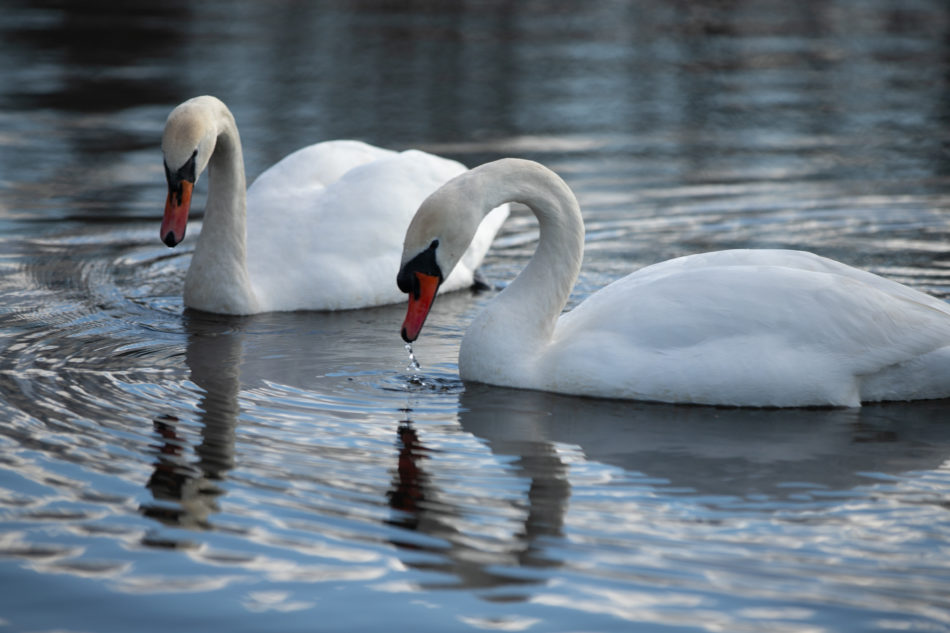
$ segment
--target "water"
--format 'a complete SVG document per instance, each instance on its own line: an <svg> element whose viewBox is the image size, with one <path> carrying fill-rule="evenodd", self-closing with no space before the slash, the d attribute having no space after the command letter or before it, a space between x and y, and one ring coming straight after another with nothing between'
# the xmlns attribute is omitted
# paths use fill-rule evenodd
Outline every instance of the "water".
<svg viewBox="0 0 950 633"><path fill-rule="evenodd" d="M414 352L422 367L411 368L399 334L403 305L339 314L300 313L234 318L185 312L179 294L200 216L182 247L169 251L157 238L164 191L159 139L167 111L189 96L212 92L230 104L241 128L249 177L307 141L350 137L392 147L418 146L474 164L509 154L541 160L562 174L580 197L589 231L584 266L572 303L632 269L673 256L732 246L805 248L872 270L945 298L950 296L950 174L947 157L950 14L939 0L784 2L417 3L166 2L146 9L112 2L12 2L0 27L0 246L0 631L367 631L409 628L421 631L950 631L950 407L942 401L836 410L753 411L599 401L462 384L455 356L465 324L493 292L440 297ZM483 269L496 285L508 282L531 254L536 236L534 221L520 210L506 225Z"/></svg>

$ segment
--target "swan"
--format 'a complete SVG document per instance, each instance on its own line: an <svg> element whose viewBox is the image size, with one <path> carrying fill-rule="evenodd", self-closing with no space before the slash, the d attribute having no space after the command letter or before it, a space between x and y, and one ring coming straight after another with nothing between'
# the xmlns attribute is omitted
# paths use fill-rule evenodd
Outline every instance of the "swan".
<svg viewBox="0 0 950 633"><path fill-rule="evenodd" d="M458 366L462 380L582 396L727 406L776 407L830 406L858 407L862 402L950 397L950 305L898 283L811 253L791 250L730 250L691 255L645 267L600 289L570 311L561 314L578 275L583 254L584 228L578 204L570 188L552 171L535 162L510 158L482 165L449 181L425 200L407 228L397 286L410 297L401 335L406 342L416 341L445 272L452 269L486 212L504 201L527 204L539 221L540 238L534 255L521 273L474 318L460 343Z"/></svg>
<svg viewBox="0 0 950 633"><path fill-rule="evenodd" d="M168 194L161 229L161 240L171 248L183 240L193 191L197 179L208 168L209 182L204 221L184 283L184 304L188 307L212 313L245 314L274 311L351 309L400 302L402 295L392 284L391 275L398 270L402 234L422 200L443 183L467 169L459 163L413 149L399 153L351 140L328 141L307 146L289 155L262 173L246 191L241 141L233 115L223 102L212 96L198 96L179 105L168 115L162 140ZM473 285L476 269L509 210L505 206L491 213L446 283L446 291Z"/></svg>

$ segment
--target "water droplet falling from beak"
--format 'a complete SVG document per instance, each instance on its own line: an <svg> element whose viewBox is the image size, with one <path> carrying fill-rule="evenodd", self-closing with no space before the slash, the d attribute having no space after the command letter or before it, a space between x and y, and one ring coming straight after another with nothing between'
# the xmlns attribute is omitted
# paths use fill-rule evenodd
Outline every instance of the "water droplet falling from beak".
<svg viewBox="0 0 950 633"><path fill-rule="evenodd" d="M409 357L409 363L406 369L414 372L421 370L421 366L415 356L412 347L411 343L405 343L405 349L407 350Z"/></svg>

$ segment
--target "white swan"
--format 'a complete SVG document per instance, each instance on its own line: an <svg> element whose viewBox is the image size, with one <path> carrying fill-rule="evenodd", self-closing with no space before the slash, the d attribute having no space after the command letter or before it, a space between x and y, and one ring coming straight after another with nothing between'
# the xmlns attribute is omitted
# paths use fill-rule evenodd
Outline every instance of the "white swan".
<svg viewBox="0 0 950 633"><path fill-rule="evenodd" d="M596 292L571 311L561 315L582 263L584 228L576 199L566 184L549 169L527 160L505 159L477 167L444 185L423 203L406 232L398 286L411 297L401 336L409 343L417 338L445 270L451 270L486 212L501 202L520 202L530 207L539 220L540 238L536 252L524 270L471 322L459 349L459 370L462 380L588 396L734 406L859 406L861 402L950 397L950 306L919 291L811 253L785 250L730 250L683 257L646 267Z"/></svg>
<svg viewBox="0 0 950 633"><path fill-rule="evenodd" d="M189 307L214 313L245 314L274 311L351 309L399 302L402 296L392 284L392 274L398 270L401 239L412 216L424 198L443 183L466 170L461 164L419 151L394 152L355 141L331 141L308 146L288 156L262 173L246 192L242 150L237 127L229 109L216 97L200 96L180 104L167 118L162 144L169 191L160 236L168 246L176 246L184 237L193 186L207 166L209 173L209 187L203 224L184 284L184 304ZM446 283L446 291L471 286L476 269L508 211L506 206L489 215L469 249Z"/></svg>

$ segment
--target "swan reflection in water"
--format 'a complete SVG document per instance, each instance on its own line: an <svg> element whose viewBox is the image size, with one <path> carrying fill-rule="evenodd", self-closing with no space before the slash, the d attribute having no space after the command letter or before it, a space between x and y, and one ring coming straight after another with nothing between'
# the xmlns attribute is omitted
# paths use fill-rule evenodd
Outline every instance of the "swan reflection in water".
<svg viewBox="0 0 950 633"><path fill-rule="evenodd" d="M436 539L437 545L425 545L417 540L396 535L390 542L406 552L404 563L413 568L449 576L451 580L422 583L425 589L452 588L479 589L539 583L542 579L518 573L517 569L558 567L558 561L545 555L543 537L561 537L570 489L566 465L558 459L556 453L543 446L526 446L512 467L511 476L528 478L530 482L521 528L513 531L506 542L499 542L496 529L480 534L463 527L466 517L479 509L494 506L498 501L485 497L485 505L471 505L471 501L456 500L434 482L426 467L428 452L411 421L407 419L400 424L398 432L399 457L388 499L396 514L387 522L402 529L421 533ZM419 552L437 556L416 558L411 555Z"/></svg>
<svg viewBox="0 0 950 633"><path fill-rule="evenodd" d="M427 445L426 434L444 432L444 423L433 427L412 422L413 412L405 409L389 417L397 450L389 481L377 481L379 502L391 507L389 540L408 567L439 573L426 587L470 588L514 587L543 582L542 570L563 564L554 548L564 534L574 486L586 486L571 475L578 460L619 468L613 494L623 494L624 485L647 486L660 496L692 497L700 504L727 497L790 501L816 490L846 495L855 487L875 482L866 473L896 474L940 468L950 454L950 428L945 423L946 401L876 405L855 409L734 409L589 399L471 384L463 389L454 408L462 430L484 442L507 478L517 482L500 493L488 478L457 482ZM322 381L359 357L379 356L384 366L402 369L407 361L400 343L392 341L391 326L402 311L398 308L360 313L358 324L347 324L353 315L265 315L249 318L186 316L188 339L186 359L193 383L200 388L200 440L192 447L174 419L160 416L154 421L159 444L149 485L156 502L142 506L143 513L169 525L207 529L222 493L219 483L235 465L235 426L240 413L239 393L262 377L306 391L323 389ZM505 530L490 524L504 515ZM452 491L464 484L465 500ZM342 343L327 332L341 333Z"/></svg>
<svg viewBox="0 0 950 633"><path fill-rule="evenodd" d="M513 503L523 509L523 528L512 532L509 541L477 551L478 536L458 530L459 516L498 504L496 499L467 500L465 510L436 485L427 465L427 449L410 420L404 420L399 431L400 456L390 495L391 507L400 511L391 523L432 536L448 547L431 547L426 551L442 555L438 562L405 560L409 566L452 574L457 582L425 583L425 589L442 586L474 588L544 582L537 574L519 574L518 568L552 567L562 564L545 547L553 543L544 537L562 537L571 498L570 460L578 447L585 460L624 469L617 485L648 485L661 495L691 496L699 503L736 499L782 502L787 511L789 499L805 499L814 490L843 495L858 485L874 483L867 473L895 474L940 467L950 454L950 430L945 423L946 401L868 406L861 409L728 409L581 398L468 383L460 397L459 420L463 429L486 442L495 457L513 457L507 475L528 480L527 494ZM421 549L416 540L393 541L409 551Z"/></svg>
<svg viewBox="0 0 950 633"><path fill-rule="evenodd" d="M740 409L579 398L547 393L468 384L460 400L460 422L465 430L486 440L495 454L520 455L527 452L552 451L557 444L578 446L586 460L613 466L657 480L686 493L739 497L755 495L788 496L799 485L841 492L872 481L865 473L898 473L939 467L950 455L950 430L945 423L947 400L876 405L844 409Z"/></svg>
<svg viewBox="0 0 950 633"><path fill-rule="evenodd" d="M167 525L205 529L210 527L208 517L218 511L217 499L222 493L218 484L234 465L235 428L240 410L238 399L241 387L242 334L239 328L242 318L224 318L186 313L185 326L188 336L185 359L193 381L201 391L199 403L201 441L194 446L194 460L186 436L178 430L181 421L176 416L160 415L152 421L157 438L154 468L147 485L156 502L142 505L142 513Z"/></svg>

